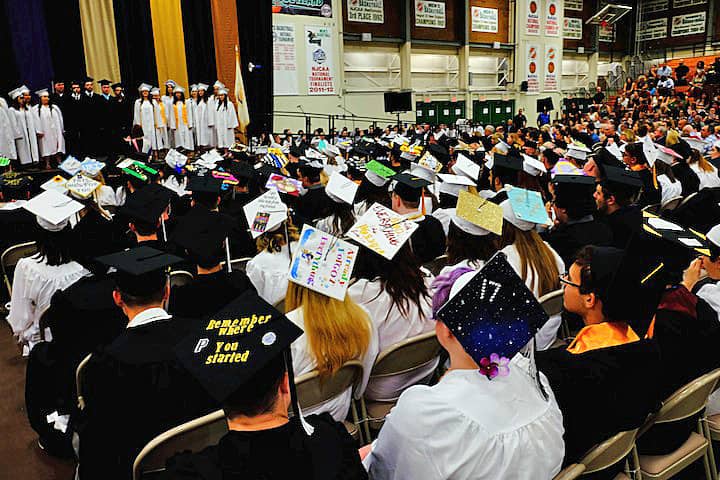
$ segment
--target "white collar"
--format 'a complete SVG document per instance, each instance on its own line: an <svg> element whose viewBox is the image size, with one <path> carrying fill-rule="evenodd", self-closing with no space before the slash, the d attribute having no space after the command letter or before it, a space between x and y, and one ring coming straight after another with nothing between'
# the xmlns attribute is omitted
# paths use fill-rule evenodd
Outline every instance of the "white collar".
<svg viewBox="0 0 720 480"><path fill-rule="evenodd" d="M138 314L128 323L127 328L132 328L136 327L157 321L162 320L169 319L173 316L169 314L162 308L158 307L154 307L143 311Z"/></svg>

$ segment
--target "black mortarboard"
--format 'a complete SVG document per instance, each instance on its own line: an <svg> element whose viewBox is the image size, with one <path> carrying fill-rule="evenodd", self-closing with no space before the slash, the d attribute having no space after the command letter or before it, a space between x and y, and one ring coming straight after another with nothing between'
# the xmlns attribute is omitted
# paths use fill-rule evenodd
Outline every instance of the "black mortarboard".
<svg viewBox="0 0 720 480"><path fill-rule="evenodd" d="M303 150L299 147L294 145L292 146L291 146L289 150L289 154L297 158L301 158L304 154Z"/></svg>
<svg viewBox="0 0 720 480"><path fill-rule="evenodd" d="M565 208L571 211L570 215L575 218L590 214L594 212L596 208L596 204L593 195L596 183L595 178L591 176L577 175L558 174L551 180L554 185L555 205L560 208Z"/></svg>
<svg viewBox="0 0 720 480"><path fill-rule="evenodd" d="M254 170L250 164L243 162L234 162L228 167L230 172L237 179L252 179L255 173Z"/></svg>
<svg viewBox="0 0 720 480"><path fill-rule="evenodd" d="M131 249L96 258L99 263L110 267L114 267L117 271L113 275L119 289L124 293L136 296L146 296L156 292L165 284L168 267L182 261L181 258L147 246L141 246Z"/></svg>
<svg viewBox="0 0 720 480"><path fill-rule="evenodd" d="M160 217L165 209L169 206L174 193L168 189L158 184L149 184L129 195L124 205L119 209L119 213L126 216L132 221L140 221L149 225L156 226L160 221Z"/></svg>
<svg viewBox="0 0 720 480"><path fill-rule="evenodd" d="M83 83L92 82L95 80L92 77L86 76L82 79L82 80Z"/></svg>
<svg viewBox="0 0 720 480"><path fill-rule="evenodd" d="M224 243L230 232L234 223L232 218L222 214L202 208L193 208L179 221L173 232L171 241L186 250L191 261L195 264L205 268L213 267L220 263L225 256Z"/></svg>
<svg viewBox="0 0 720 480"><path fill-rule="evenodd" d="M492 353L510 359L524 347L533 337L535 333L547 320L548 316L533 294L507 261L504 253L499 253L494 256L476 273L466 274L466 278L460 277L452 288L449 299L438 311L437 316L453 333L469 355L479 364L482 358L489 358Z"/></svg>
<svg viewBox="0 0 720 480"><path fill-rule="evenodd" d="M112 84L111 83L111 81L106 79L99 80L99 85L103 86Z"/></svg>
<svg viewBox="0 0 720 480"><path fill-rule="evenodd" d="M531 140L526 140L524 143L524 147L533 148L537 148L537 144L535 141Z"/></svg>
<svg viewBox="0 0 720 480"><path fill-rule="evenodd" d="M419 201L422 195L422 189L432 183L425 179L408 173L400 173L391 178L396 181L396 183L393 191L404 200L410 202L415 202Z"/></svg>
<svg viewBox="0 0 720 480"><path fill-rule="evenodd" d="M70 83L71 86L76 85L80 86L81 84L81 82L77 80L74 80L70 81Z"/></svg>
<svg viewBox="0 0 720 480"><path fill-rule="evenodd" d="M186 189L193 193L198 192L216 194L220 194L222 187L223 181L208 174L209 175L194 175L189 177Z"/></svg>
<svg viewBox="0 0 720 480"><path fill-rule="evenodd" d="M609 166L605 166L605 179L600 183L612 193L625 193L628 197L632 197L638 193L643 184L641 177L638 173L629 170Z"/></svg>
<svg viewBox="0 0 720 480"><path fill-rule="evenodd" d="M602 148L596 152L594 158L595 163L599 170L603 178L606 177L606 167L610 167L624 169L624 165L623 162L605 148Z"/></svg>
<svg viewBox="0 0 720 480"><path fill-rule="evenodd" d="M513 155L514 156L504 155L497 152L493 154L493 169L498 168L502 168L519 171L523 170L523 160L521 157Z"/></svg>
<svg viewBox="0 0 720 480"><path fill-rule="evenodd" d="M118 82L111 85L112 90L113 89L117 89L118 87L123 88L123 84Z"/></svg>
<svg viewBox="0 0 720 480"><path fill-rule="evenodd" d="M444 165L448 164L450 160L450 156L447 149L443 145L437 144L429 144L426 149L439 161Z"/></svg>
<svg viewBox="0 0 720 480"><path fill-rule="evenodd" d="M184 366L217 401L223 403L246 383L252 380L253 376L271 361L281 355L285 355L293 341L304 333L301 329L253 292L247 291L205 321L196 323L195 331L189 335L176 346L176 355Z"/></svg>

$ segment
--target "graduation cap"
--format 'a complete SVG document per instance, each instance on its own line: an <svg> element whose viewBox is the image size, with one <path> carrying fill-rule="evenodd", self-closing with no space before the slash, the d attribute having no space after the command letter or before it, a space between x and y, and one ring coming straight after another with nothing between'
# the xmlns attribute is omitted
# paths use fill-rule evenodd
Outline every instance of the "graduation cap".
<svg viewBox="0 0 720 480"><path fill-rule="evenodd" d="M186 189L194 193L206 193L219 195L221 193L223 181L219 178L215 178L211 175L194 175L189 177Z"/></svg>
<svg viewBox="0 0 720 480"><path fill-rule="evenodd" d="M102 86L111 85L112 82L111 81L106 79L99 80L98 84Z"/></svg>
<svg viewBox="0 0 720 480"><path fill-rule="evenodd" d="M400 173L391 178L396 182L392 191L404 200L410 202L418 202L423 194L423 189L432 183L423 178L406 173Z"/></svg>
<svg viewBox="0 0 720 480"><path fill-rule="evenodd" d="M579 175L556 175L552 180L554 187L554 193L555 197L554 202L557 207L569 210L572 218L578 218L592 213L596 210L596 205L593 194L596 188L595 178L591 176Z"/></svg>
<svg viewBox="0 0 720 480"><path fill-rule="evenodd" d="M460 191L455 213L456 214L451 216L451 221L459 228L467 233L478 236L486 235L491 232L497 235L502 235L503 215L502 208L496 204L475 194L463 191Z"/></svg>
<svg viewBox="0 0 720 480"><path fill-rule="evenodd" d="M8 95L11 100L14 100L22 95L22 92L20 88L16 88L8 92Z"/></svg>
<svg viewBox="0 0 720 480"><path fill-rule="evenodd" d="M493 170L500 169L519 171L523 170L523 161L521 157L515 156L504 155L499 153L495 153L492 158L493 158L493 162L492 167Z"/></svg>
<svg viewBox="0 0 720 480"><path fill-rule="evenodd" d="M147 183L153 178L158 175L158 171L143 162L129 158L121 161L116 165L123 173L125 175Z"/></svg>
<svg viewBox="0 0 720 480"><path fill-rule="evenodd" d="M39 97L45 96L49 96L49 92L48 89L44 88L35 92L35 94Z"/></svg>
<svg viewBox="0 0 720 480"><path fill-rule="evenodd" d="M147 246L139 246L139 247L99 257L95 260L103 265L115 268L116 271L113 275L119 290L126 294L140 297L152 294L160 290L167 280L168 267L182 261L181 258Z"/></svg>
<svg viewBox="0 0 720 480"><path fill-rule="evenodd" d="M202 83L198 83L197 86L198 90L207 90L209 86L209 85Z"/></svg>
<svg viewBox="0 0 720 480"><path fill-rule="evenodd" d="M119 82L111 85L111 88L114 90L118 88L124 88L123 84Z"/></svg>
<svg viewBox="0 0 720 480"><path fill-rule="evenodd" d="M196 208L190 210L186 216L180 221L173 232L171 239L173 243L185 249L190 260L195 264L205 268L210 268L219 264L225 256L225 247L224 243L231 231L234 223L232 218L217 212Z"/></svg>
<svg viewBox="0 0 720 480"><path fill-rule="evenodd" d="M73 156L68 156L65 160L58 165L58 168L62 170L68 174L72 176L76 174L80 171L82 167L82 163Z"/></svg>
<svg viewBox="0 0 720 480"><path fill-rule="evenodd" d="M83 83L93 82L94 80L93 78L89 76L85 76L82 80Z"/></svg>
<svg viewBox="0 0 720 480"><path fill-rule="evenodd" d="M523 160L523 170L530 175L536 177L544 173L547 173L547 169L543 163L537 159L526 154L522 154Z"/></svg>
<svg viewBox="0 0 720 480"><path fill-rule="evenodd" d="M152 90L152 86L146 83L141 83L139 87L138 86L138 91L148 91L148 92Z"/></svg>
<svg viewBox="0 0 720 480"><path fill-rule="evenodd" d="M47 231L56 232L63 230L69 223L70 218L84 208L84 205L54 190L46 190L21 206L35 215L38 224Z"/></svg>
<svg viewBox="0 0 720 480"><path fill-rule="evenodd" d="M213 85L213 87L224 88L225 88L225 84L223 83L219 80L217 80Z"/></svg>
<svg viewBox="0 0 720 480"><path fill-rule="evenodd" d="M429 144L426 149L429 152L442 164L445 165L450 162L450 156L447 148L440 144Z"/></svg>
<svg viewBox="0 0 720 480"><path fill-rule="evenodd" d="M591 150L586 147L586 146L574 143L569 144L567 149L566 156L579 160L586 160L588 153L591 153Z"/></svg>
<svg viewBox="0 0 720 480"><path fill-rule="evenodd" d="M177 85L175 81L170 79L169 79L163 84L166 86L170 86L175 87Z"/></svg>
<svg viewBox="0 0 720 480"><path fill-rule="evenodd" d="M716 225L707 232L706 237L709 248L711 252L711 258L717 258L720 254L720 225Z"/></svg>
<svg viewBox="0 0 720 480"><path fill-rule="evenodd" d="M254 171L252 167L248 163L242 162L233 162L228 168L231 173L238 179L246 179L248 180L254 177Z"/></svg>
<svg viewBox="0 0 720 480"><path fill-rule="evenodd" d="M526 139L523 146L527 148L537 149L537 143L533 140L528 139L527 141Z"/></svg>
<svg viewBox="0 0 720 480"><path fill-rule="evenodd" d="M437 174L438 178L440 179L439 188L439 192L457 197L461 191L468 191L468 188L476 186L475 182L465 176L450 174Z"/></svg>
<svg viewBox="0 0 720 480"><path fill-rule="evenodd" d="M176 86L175 88L174 86L174 92L185 93L185 89L184 88L180 86Z"/></svg>
<svg viewBox="0 0 720 480"><path fill-rule="evenodd" d="M452 167L453 171L458 174L464 175L474 181L477 181L480 175L481 166L472 161L472 160L463 154L458 154L456 162Z"/></svg>
<svg viewBox="0 0 720 480"><path fill-rule="evenodd" d="M621 168L605 166L605 177L601 182L602 186L606 188L613 194L623 194L629 198L635 197L643 185L642 179L638 173Z"/></svg>
<svg viewBox="0 0 720 480"><path fill-rule="evenodd" d="M359 185L335 170L330 177L325 189L326 194L334 201L338 203L346 203L352 205L359 186Z"/></svg>
<svg viewBox="0 0 720 480"><path fill-rule="evenodd" d="M687 137L682 137L682 139L686 141L692 149L698 150L702 153L707 145L700 135L692 135Z"/></svg>
<svg viewBox="0 0 720 480"><path fill-rule="evenodd" d="M675 159L682 159L682 156L670 148L663 145L656 144L657 152L657 159L668 165L672 165Z"/></svg>
<svg viewBox="0 0 720 480"><path fill-rule="evenodd" d="M283 223L287 218L288 212L288 208L283 202L278 191L274 189L270 189L262 195L245 205L243 209L252 238L256 238L264 233L273 231Z"/></svg>
<svg viewBox="0 0 720 480"><path fill-rule="evenodd" d="M150 184L128 195L125 203L119 210L120 213L127 216L134 223L138 221L150 226L156 227L161 222L160 218L163 213L170 203L173 195L169 189L156 184Z"/></svg>
<svg viewBox="0 0 720 480"><path fill-rule="evenodd" d="M503 218L518 228L523 231L530 231L537 225L549 225L551 222L545 209L545 205L539 192L516 187L507 191L508 199L500 203L503 213Z"/></svg>
<svg viewBox="0 0 720 480"><path fill-rule="evenodd" d="M531 340L536 332L547 320L548 316L533 294L507 261L504 253L498 252L478 272L467 272L456 280L451 289L448 301L437 312L436 317L446 325L477 364L483 367L490 367L488 360L495 364L498 371L492 372L488 371L482 372L491 377L508 373L501 368ZM505 357L508 361L501 361L498 357ZM493 357L498 359L492 362Z"/></svg>

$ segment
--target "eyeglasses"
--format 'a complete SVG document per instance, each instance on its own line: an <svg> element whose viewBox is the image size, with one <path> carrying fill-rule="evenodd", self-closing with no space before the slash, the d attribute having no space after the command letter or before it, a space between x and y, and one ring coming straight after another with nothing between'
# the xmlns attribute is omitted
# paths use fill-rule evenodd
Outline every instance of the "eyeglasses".
<svg viewBox="0 0 720 480"><path fill-rule="evenodd" d="M559 275L559 280L562 284L572 286L578 288L582 287L581 286L580 284L574 283L569 280L569 274L570 273L566 272L563 274Z"/></svg>

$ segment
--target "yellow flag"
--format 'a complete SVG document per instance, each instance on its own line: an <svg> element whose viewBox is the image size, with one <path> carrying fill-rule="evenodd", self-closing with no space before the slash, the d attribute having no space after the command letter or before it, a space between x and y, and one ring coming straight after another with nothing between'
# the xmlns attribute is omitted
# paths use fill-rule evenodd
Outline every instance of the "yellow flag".
<svg viewBox="0 0 720 480"><path fill-rule="evenodd" d="M236 44L235 49L236 62L235 85L234 95L236 99L238 119L241 129L245 129L250 122L244 86L243 84L239 50L238 46Z"/></svg>

